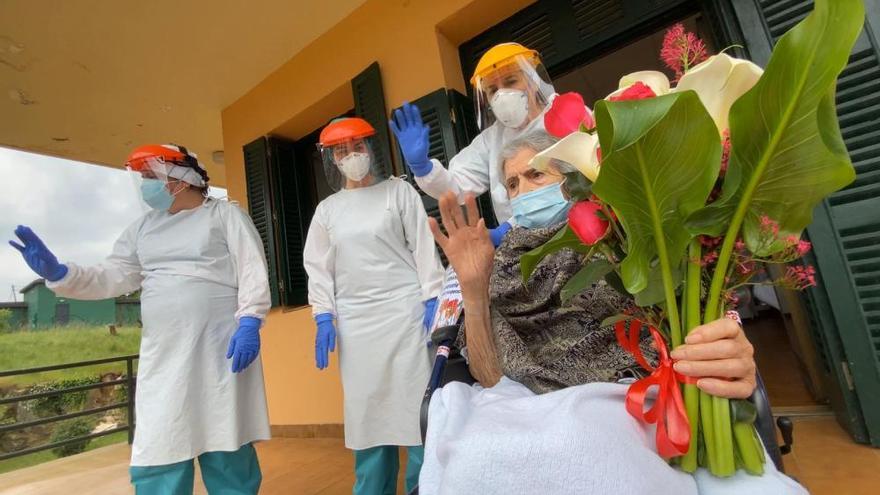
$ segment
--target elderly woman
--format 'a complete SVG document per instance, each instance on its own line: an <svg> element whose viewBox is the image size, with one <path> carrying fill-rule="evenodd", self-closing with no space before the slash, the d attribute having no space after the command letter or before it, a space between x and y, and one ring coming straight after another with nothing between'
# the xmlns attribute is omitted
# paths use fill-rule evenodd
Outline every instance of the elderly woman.
<svg viewBox="0 0 880 495"><path fill-rule="evenodd" d="M472 198L467 198L467 219L450 193L439 201L445 233L430 219L432 232L458 275L464 300L466 345L470 371L481 384L470 388L459 383L447 385L432 399L424 465L420 481L420 494L447 493L682 493L715 492L732 488L729 480L722 482L701 471L694 477L669 466L655 451L653 426L637 422L624 410L625 380L641 373L633 358L617 344L613 329L599 323L632 303L602 281L563 304L559 295L563 286L581 268L584 256L566 248L543 259L526 284L520 279L520 256L547 242L563 227L569 205L561 190L563 175L558 171L540 172L528 166L532 157L555 142L544 133L526 135L509 144L501 154L502 173L517 223L495 251ZM696 328L673 354L678 372L697 378L697 386L707 392L727 398L747 398L755 388L754 351L737 323L724 319ZM803 490L768 464L766 475L758 479L739 473L733 479L736 488L761 493L797 493Z"/></svg>

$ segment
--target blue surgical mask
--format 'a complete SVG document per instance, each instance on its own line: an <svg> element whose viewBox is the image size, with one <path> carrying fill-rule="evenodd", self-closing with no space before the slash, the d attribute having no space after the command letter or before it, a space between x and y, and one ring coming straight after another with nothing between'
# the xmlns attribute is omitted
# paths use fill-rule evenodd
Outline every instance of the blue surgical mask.
<svg viewBox="0 0 880 495"><path fill-rule="evenodd" d="M171 206L174 200L174 196L168 192L164 181L156 179L143 179L141 185L141 191L144 202L155 210L168 210Z"/></svg>
<svg viewBox="0 0 880 495"><path fill-rule="evenodd" d="M554 183L515 197L511 201L515 221L517 225L529 228L539 228L546 227L564 221L570 208L570 203L563 195L561 189L561 183Z"/></svg>

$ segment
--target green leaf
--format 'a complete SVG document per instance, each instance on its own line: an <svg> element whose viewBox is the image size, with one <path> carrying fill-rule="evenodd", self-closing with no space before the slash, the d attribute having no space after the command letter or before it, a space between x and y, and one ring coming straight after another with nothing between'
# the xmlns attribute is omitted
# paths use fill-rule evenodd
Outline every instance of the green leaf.
<svg viewBox="0 0 880 495"><path fill-rule="evenodd" d="M625 296L631 296L625 287L618 273L613 271L604 276L607 283L621 294Z"/></svg>
<svg viewBox="0 0 880 495"><path fill-rule="evenodd" d="M757 417L757 410L755 405L751 402L747 400L735 399L730 399L731 417L734 422L741 423L754 424Z"/></svg>
<svg viewBox="0 0 880 495"><path fill-rule="evenodd" d="M571 298L594 284L599 280L612 271L615 267L609 261L602 259L591 260L568 281L561 290L561 298L563 303L567 303Z"/></svg>
<svg viewBox="0 0 880 495"><path fill-rule="evenodd" d="M603 152L602 171L592 191L616 211L627 238L627 256L621 264L621 276L627 290L634 295L647 289L652 260L659 258L661 269L668 270L679 265L691 235L685 228L684 220L688 214L704 205L718 175L720 165L721 143L715 124L694 92L688 91L649 99L620 102L599 101L596 106L597 127Z"/></svg>
<svg viewBox="0 0 880 495"><path fill-rule="evenodd" d="M592 183L579 171L563 173L565 180L562 187L568 193L569 199L575 202L583 201L589 199L592 194Z"/></svg>
<svg viewBox="0 0 880 495"><path fill-rule="evenodd" d="M604 319L601 323L599 327L607 327L612 326L621 321L625 321L631 319L632 317L631 315L621 314L617 314Z"/></svg>
<svg viewBox="0 0 880 495"><path fill-rule="evenodd" d="M567 225L545 244L521 256L520 260L521 272L524 283L527 282L534 270L544 257L565 248L573 249L578 252L586 254L590 252L591 247L584 245L568 225Z"/></svg>
<svg viewBox="0 0 880 495"><path fill-rule="evenodd" d="M735 235L742 228L747 247L758 255L766 256L780 249L782 244L761 242L760 218L765 215L780 223L780 238L799 234L811 222L813 209L823 199L851 182L855 175L840 132L834 101L836 79L845 66L864 22L864 8L862 0L816 0L814 12L780 39L760 81L733 105L730 113L731 157L719 201L691 215L687 223L693 233L721 234L728 225Z"/></svg>
<svg viewBox="0 0 880 495"><path fill-rule="evenodd" d="M635 302L637 306L644 307L656 305L664 302L665 297L662 273L659 264L651 268L648 277L648 282L645 289L635 295ZM672 274L673 287L677 289L683 281L683 273L680 264L673 267Z"/></svg>

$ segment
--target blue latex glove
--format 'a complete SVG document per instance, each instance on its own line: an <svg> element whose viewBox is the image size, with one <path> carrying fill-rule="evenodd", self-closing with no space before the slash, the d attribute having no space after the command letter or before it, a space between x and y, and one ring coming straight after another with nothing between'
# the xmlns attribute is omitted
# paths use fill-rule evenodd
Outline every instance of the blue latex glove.
<svg viewBox="0 0 880 495"><path fill-rule="evenodd" d="M425 314L423 320L424 327L428 332L431 329L436 311L437 302L437 298L433 298L424 302L425 306Z"/></svg>
<svg viewBox="0 0 880 495"><path fill-rule="evenodd" d="M489 230L490 237L494 247L498 247L501 243L503 239L506 234L512 227L509 222L505 222L495 228Z"/></svg>
<svg viewBox="0 0 880 495"><path fill-rule="evenodd" d="M259 353L260 347L260 339L259 332L261 325L261 319L249 316L244 316L239 319L239 327L230 339L226 359L233 358L232 371L238 373L244 370L255 360Z"/></svg>
<svg viewBox="0 0 880 495"><path fill-rule="evenodd" d="M315 353L316 365L318 369L326 369L329 365L329 352L335 351L336 335L336 331L333 322L333 315L329 313L323 313L314 316L317 325L317 329L315 345Z"/></svg>
<svg viewBox="0 0 880 495"><path fill-rule="evenodd" d="M423 123L418 106L405 102L402 108L394 111L393 119L389 123L397 139L406 162L416 177L426 176L434 166L428 157L430 127Z"/></svg>
<svg viewBox="0 0 880 495"><path fill-rule="evenodd" d="M51 282L57 281L63 278L68 272L68 268L66 265L59 263L55 256L45 245L42 241L29 227L25 226L19 225L14 232L22 243L21 245L13 241L9 241L10 245L19 251L30 268L41 277Z"/></svg>

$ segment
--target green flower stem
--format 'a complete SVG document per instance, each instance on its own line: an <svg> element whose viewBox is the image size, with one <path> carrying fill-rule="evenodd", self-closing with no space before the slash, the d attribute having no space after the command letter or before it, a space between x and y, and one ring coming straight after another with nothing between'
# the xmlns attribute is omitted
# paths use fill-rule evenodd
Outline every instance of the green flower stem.
<svg viewBox="0 0 880 495"><path fill-rule="evenodd" d="M758 441L752 424L748 423L740 423L738 422L733 424L733 433L737 448L740 454L743 464L744 469L750 474L755 475L759 475L763 474L763 451L761 445L757 444Z"/></svg>
<svg viewBox="0 0 880 495"><path fill-rule="evenodd" d="M715 437L714 416L713 414L714 408L712 396L702 391L698 391L699 399L700 424L706 452L707 466L710 471L715 474L718 463L718 450Z"/></svg>
<svg viewBox="0 0 880 495"><path fill-rule="evenodd" d="M664 289L664 293L670 329L670 338L673 349L683 342L681 329L681 325L673 280L673 276L666 244L664 231L661 221L661 214L657 209L658 201L654 196L652 187L648 180L649 175L647 171L649 164L644 155L641 144L635 146L638 164L641 170L640 177L643 183L644 190L647 195L646 202L650 209L653 233L660 265Z"/></svg>
<svg viewBox="0 0 880 495"><path fill-rule="evenodd" d="M724 477L733 475L736 470L734 451L732 424L730 413L730 406L728 398L712 397L713 407L713 422L715 429L715 437L717 449L717 464L714 466L715 470L713 474Z"/></svg>
<svg viewBox="0 0 880 495"><path fill-rule="evenodd" d="M700 261L702 256L702 250L698 238L693 238L689 244L687 272L683 302L687 334L700 324L700 313L701 271ZM690 444L688 452L681 458L681 468L687 472L694 473L697 467L697 457L700 414L699 390L694 384L684 384L684 397L690 428Z"/></svg>

